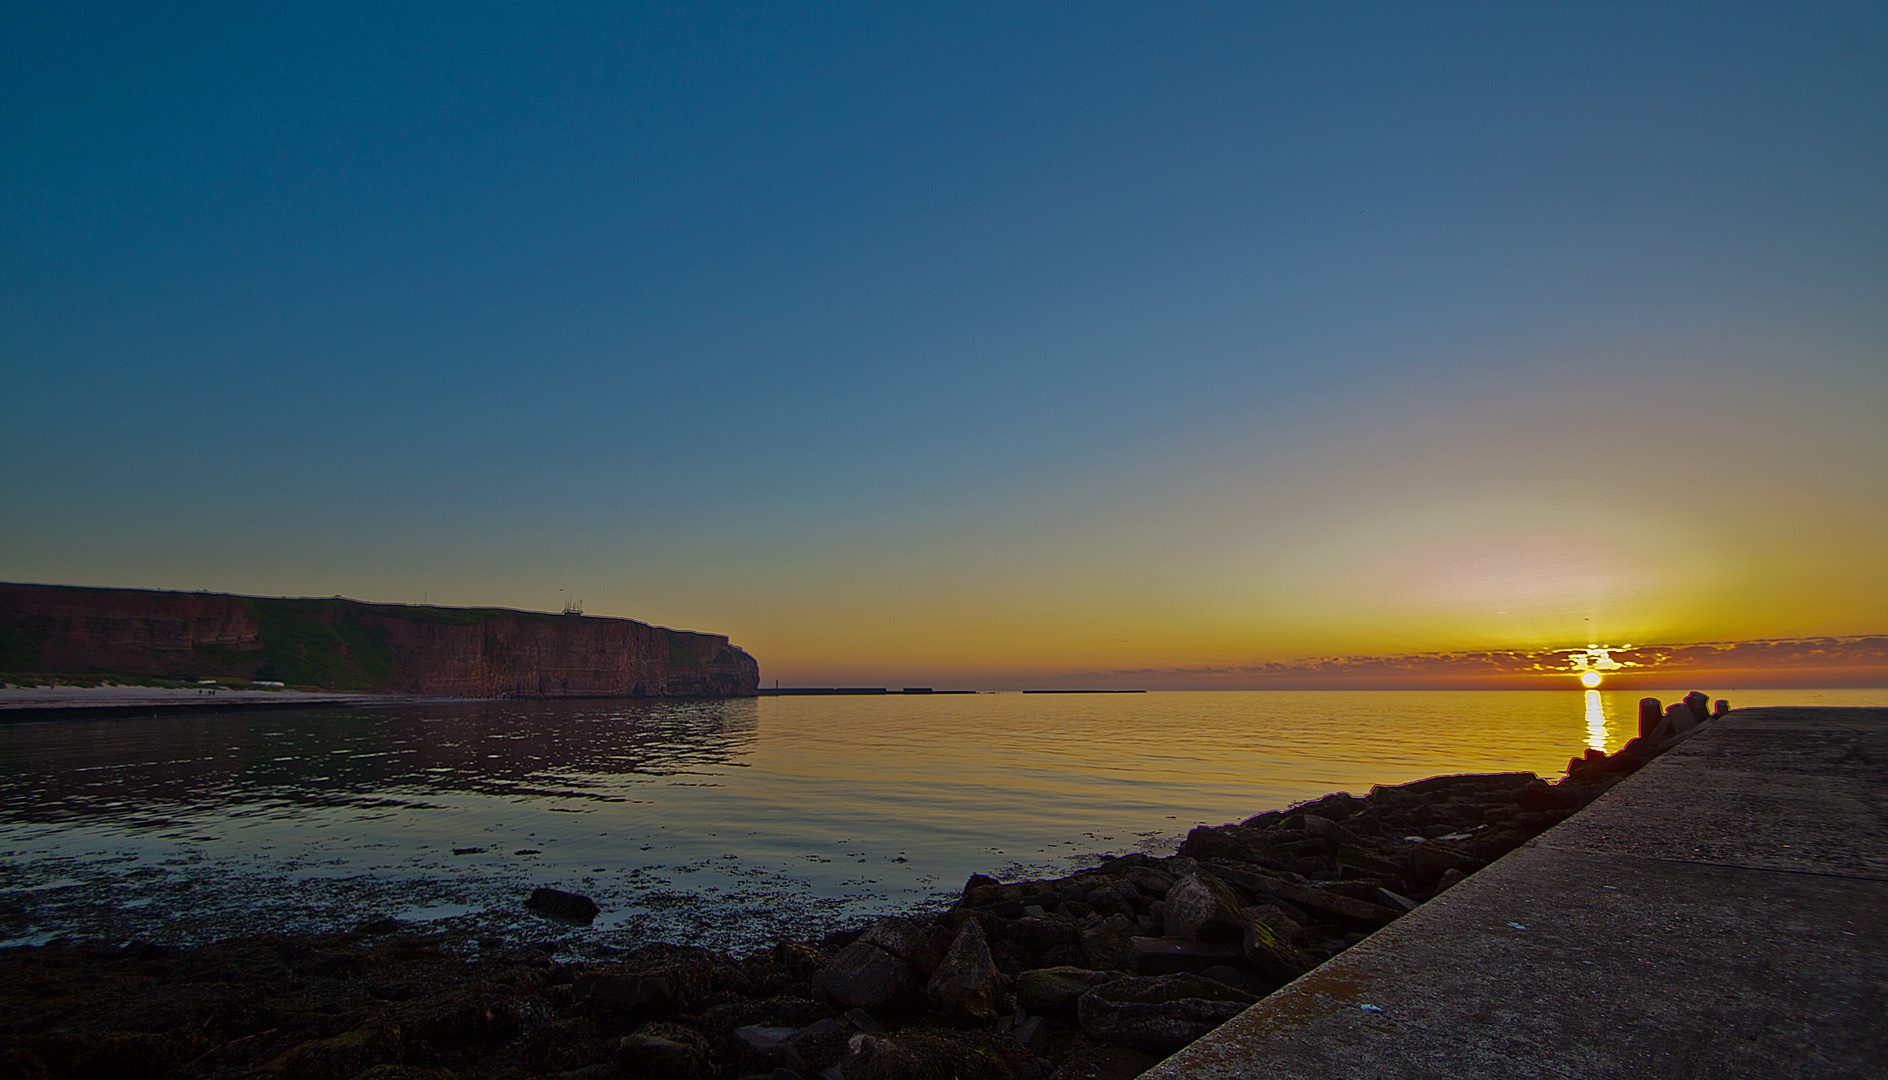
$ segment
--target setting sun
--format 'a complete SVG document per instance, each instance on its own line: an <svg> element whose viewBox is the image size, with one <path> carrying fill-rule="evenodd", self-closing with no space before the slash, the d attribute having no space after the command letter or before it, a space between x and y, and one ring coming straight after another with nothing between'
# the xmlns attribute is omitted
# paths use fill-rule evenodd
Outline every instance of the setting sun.
<svg viewBox="0 0 1888 1080"><path fill-rule="evenodd" d="M1603 680L1602 674L1596 670L1587 670L1580 675L1580 681L1583 686L1589 689L1596 688L1600 686Z"/></svg>

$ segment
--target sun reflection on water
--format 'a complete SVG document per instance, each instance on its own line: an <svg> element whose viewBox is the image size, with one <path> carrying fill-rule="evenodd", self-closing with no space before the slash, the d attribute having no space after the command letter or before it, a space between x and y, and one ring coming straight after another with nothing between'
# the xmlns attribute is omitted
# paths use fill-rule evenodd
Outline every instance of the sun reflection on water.
<svg viewBox="0 0 1888 1080"><path fill-rule="evenodd" d="M1595 689L1589 689L1584 692L1585 704L1585 718L1587 730L1587 740L1589 747L1606 752L1606 724L1602 706L1601 694Z"/></svg>

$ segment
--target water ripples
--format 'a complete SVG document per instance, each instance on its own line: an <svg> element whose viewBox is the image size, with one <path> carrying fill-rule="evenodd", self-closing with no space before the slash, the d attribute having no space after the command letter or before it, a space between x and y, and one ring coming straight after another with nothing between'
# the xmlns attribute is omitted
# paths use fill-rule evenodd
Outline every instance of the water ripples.
<svg viewBox="0 0 1888 1080"><path fill-rule="evenodd" d="M177 939L261 929L334 927L383 911L542 933L518 905L533 884L558 885L594 895L607 913L583 938L683 937L728 946L816 928L833 919L932 903L974 871L1055 872L1094 854L1170 847L1191 825L1229 821L1326 793L1458 771L1556 771L1593 743L1616 749L1634 732L1637 694L1563 692L1299 692L763 699L671 702L470 702L402 708L232 713L136 720L81 720L0 726L0 920L0 937L33 941L54 933ZM1784 702L1838 692L1782 691Z"/></svg>

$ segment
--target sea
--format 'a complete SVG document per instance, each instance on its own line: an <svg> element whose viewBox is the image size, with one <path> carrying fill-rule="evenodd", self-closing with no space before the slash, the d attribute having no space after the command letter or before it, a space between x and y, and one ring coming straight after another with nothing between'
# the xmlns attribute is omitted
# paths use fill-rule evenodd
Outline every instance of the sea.
<svg viewBox="0 0 1888 1080"><path fill-rule="evenodd" d="M1670 691L1248 691L1078 695L1010 693L692 700L477 701L391 707L264 711L0 723L0 946L60 939L186 943L246 933L343 931L382 916L465 934L545 941L597 955L657 939L739 951L895 914L946 906L973 872L1009 879L1064 875L1101 857L1141 851L1167 855L1194 825L1227 823L1339 790L1355 793L1447 772L1531 771L1551 778L1588 748L1615 751L1636 733L1638 698L1683 696ZM1705 690L1736 705L1888 705L1888 690ZM586 894L603 910L589 927L541 919L522 905L538 886Z"/></svg>

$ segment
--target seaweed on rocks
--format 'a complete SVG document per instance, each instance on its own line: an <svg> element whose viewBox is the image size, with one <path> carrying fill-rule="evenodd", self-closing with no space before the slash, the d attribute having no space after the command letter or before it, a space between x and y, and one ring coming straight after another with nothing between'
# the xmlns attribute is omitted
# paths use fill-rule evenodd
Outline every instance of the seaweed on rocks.
<svg viewBox="0 0 1888 1080"><path fill-rule="evenodd" d="M881 920L737 957L687 945L647 944L598 961L564 954L556 943L510 943L375 919L346 934L252 936L192 947L59 942L0 950L0 1075L28 1080L58 1077L326 1080L480 1080L509 1077L890 1080L1125 1080L1573 813L1709 719L1699 694L1669 712L1647 699L1643 734L1614 755L1587 752L1554 784L1528 773L1437 776L1356 796L1341 793L1222 826L1195 828L1171 857L1114 857L1055 880L1003 881L975 874L948 910ZM562 894L548 899L566 919L594 913Z"/></svg>

